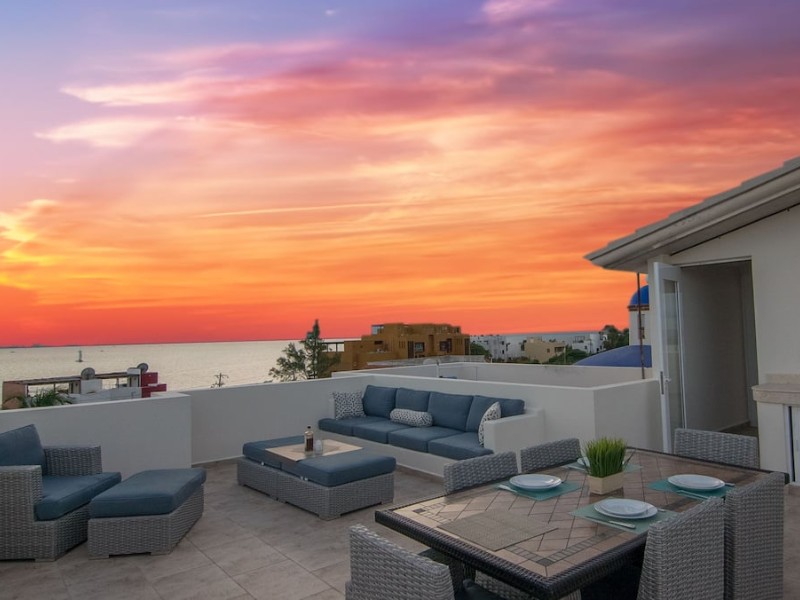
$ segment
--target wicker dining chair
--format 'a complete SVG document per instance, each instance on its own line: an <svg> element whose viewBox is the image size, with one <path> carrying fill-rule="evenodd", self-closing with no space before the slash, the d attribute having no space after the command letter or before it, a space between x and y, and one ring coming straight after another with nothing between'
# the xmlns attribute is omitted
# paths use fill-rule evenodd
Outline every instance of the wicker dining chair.
<svg viewBox="0 0 800 600"><path fill-rule="evenodd" d="M545 469L571 461L575 460L581 456L581 449L579 440L576 438L568 438L525 448L520 451L521 472L528 473Z"/></svg>
<svg viewBox="0 0 800 600"><path fill-rule="evenodd" d="M445 494L450 494L459 490L510 477L518 474L517 462L515 453L510 451L481 456L450 463L444 467L444 486Z"/></svg>
<svg viewBox="0 0 800 600"><path fill-rule="evenodd" d="M741 600L753 598L767 600L783 598L783 545L784 523L784 474L776 472L754 483L736 488L728 492L725 498L725 600Z"/></svg>
<svg viewBox="0 0 800 600"><path fill-rule="evenodd" d="M759 468L758 441L756 437L728 433L679 428L674 431L673 448L673 453L680 456L729 464L751 468Z"/></svg>
<svg viewBox="0 0 800 600"><path fill-rule="evenodd" d="M362 525L355 525L350 528L350 547L351 579L345 585L345 599L353 600L503 600L498 596L485 590L468 580L461 583L458 590L454 592L449 571L446 566L408 551L385 539Z"/></svg>

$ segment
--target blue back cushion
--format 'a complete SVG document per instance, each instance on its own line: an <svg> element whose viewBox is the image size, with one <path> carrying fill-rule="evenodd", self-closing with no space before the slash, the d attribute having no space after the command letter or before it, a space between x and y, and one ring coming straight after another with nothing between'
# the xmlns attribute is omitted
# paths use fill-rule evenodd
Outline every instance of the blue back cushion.
<svg viewBox="0 0 800 600"><path fill-rule="evenodd" d="M423 390L415 390L404 388L398 388L396 395L396 408L412 410L416 411L427 412L430 392Z"/></svg>
<svg viewBox="0 0 800 600"><path fill-rule="evenodd" d="M439 392L431 392L429 400L428 411L432 416L434 426L443 427L465 431L468 417L473 398L472 396L466 395L451 394Z"/></svg>
<svg viewBox="0 0 800 600"><path fill-rule="evenodd" d="M468 418L465 431L472 432L477 432L482 418L487 409L496 402L500 403L502 418L517 415L524 414L525 408L525 404L523 400L517 399L508 399L482 396L481 394L474 397Z"/></svg>
<svg viewBox="0 0 800 600"><path fill-rule="evenodd" d="M29 425L24 427L5 432L0 434L0 466L31 465L40 465L44 470L45 464L45 456L38 433L34 425Z"/></svg>
<svg viewBox="0 0 800 600"><path fill-rule="evenodd" d="M363 397L363 404L365 415L383 417L388 419L392 410L395 408L395 397L397 388L368 385L365 390Z"/></svg>

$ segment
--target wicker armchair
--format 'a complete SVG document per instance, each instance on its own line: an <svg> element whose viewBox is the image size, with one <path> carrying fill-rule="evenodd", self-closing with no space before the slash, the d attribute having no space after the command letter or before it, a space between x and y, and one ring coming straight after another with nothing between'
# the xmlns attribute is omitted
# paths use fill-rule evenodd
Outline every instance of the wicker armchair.
<svg viewBox="0 0 800 600"><path fill-rule="evenodd" d="M729 491L725 499L725 600L741 600L755 598L766 600L783 598L783 581L784 487L785 479L783 473L772 473L767 477L752 484Z"/></svg>
<svg viewBox="0 0 800 600"><path fill-rule="evenodd" d="M670 519L654 524L648 531L638 595L638 600L678 600L695 599L714 600L723 598L724 584L724 512L722 500L714 497Z"/></svg>
<svg viewBox="0 0 800 600"><path fill-rule="evenodd" d="M347 600L450 600L466 598L477 600L503 600L496 595L482 589L470 581L466 581L454 592L449 571L446 566L408 551L392 543L361 525L350 527L351 580L345 584L345 596Z"/></svg>
<svg viewBox="0 0 800 600"><path fill-rule="evenodd" d="M57 519L40 521L35 518L35 506L42 496L42 467L38 465L0 466L0 502L3 508L0 512L0 559L22 559L53 560L87 539L88 503L81 507ZM47 475L94 475L102 472L100 446L88 447L44 447Z"/></svg>
<svg viewBox="0 0 800 600"><path fill-rule="evenodd" d="M518 473L516 457L515 452L503 452L462 460L444 466L444 484L445 494L449 494L459 490L510 477Z"/></svg>
<svg viewBox="0 0 800 600"><path fill-rule="evenodd" d="M752 468L759 468L758 441L756 437L718 432L677 428L674 433L673 448L673 454L685 457L718 462Z"/></svg>
<svg viewBox="0 0 800 600"><path fill-rule="evenodd" d="M581 456L581 449L579 440L576 438L569 438L520 449L521 472L525 473L529 473L545 469L571 461L575 460Z"/></svg>

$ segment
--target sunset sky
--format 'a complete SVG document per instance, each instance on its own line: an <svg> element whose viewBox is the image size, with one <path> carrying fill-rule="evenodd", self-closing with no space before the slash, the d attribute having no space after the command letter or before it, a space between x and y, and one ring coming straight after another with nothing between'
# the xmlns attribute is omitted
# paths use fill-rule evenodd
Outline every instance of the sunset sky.
<svg viewBox="0 0 800 600"><path fill-rule="evenodd" d="M0 345L299 339L318 317L324 338L359 336L380 322L449 322L472 334L600 329L606 322L627 327L626 303L635 289L635 274L603 271L582 256L636 229L800 155L800 4L795 0L651 0L234 0L216 1L28 0L0 3Z"/></svg>

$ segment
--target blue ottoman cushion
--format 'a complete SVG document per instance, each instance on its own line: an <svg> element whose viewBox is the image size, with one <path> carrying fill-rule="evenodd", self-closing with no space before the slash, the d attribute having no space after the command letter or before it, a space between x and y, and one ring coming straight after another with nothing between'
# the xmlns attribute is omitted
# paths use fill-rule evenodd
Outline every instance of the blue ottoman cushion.
<svg viewBox="0 0 800 600"><path fill-rule="evenodd" d="M192 468L188 469L167 469L143 471L132 476L121 483L95 497L89 505L90 518L123 517L145 515L169 514L180 506L206 481L206 470L201 468Z"/></svg>
<svg viewBox="0 0 800 600"><path fill-rule="evenodd" d="M110 472L98 474L79 476L42 476L42 498L35 506L34 510L37 520L50 520L57 519L90 502L93 498L117 484L122 480L119 472Z"/></svg>
<svg viewBox="0 0 800 600"><path fill-rule="evenodd" d="M433 440L428 443L428 449L429 453L457 460L461 460L483 455L492 454L492 450L485 448L479 444L477 432L467 432L458 435L454 435Z"/></svg>
<svg viewBox="0 0 800 600"><path fill-rule="evenodd" d="M265 449L283 446L301 444L304 442L304 436L298 435L287 437L246 443L243 445L242 452L244 456L262 464L270 466L274 468L280 468L280 462L273 456L267 453Z"/></svg>
<svg viewBox="0 0 800 600"><path fill-rule="evenodd" d="M393 431L409 428L408 425L395 422L384 419L380 419L379 421L353 425L352 431L354 436L368 440L386 444L388 441L388 434Z"/></svg>
<svg viewBox="0 0 800 600"><path fill-rule="evenodd" d="M367 423L384 421L384 418L375 416L366 416L364 417L349 417L341 419L325 418L319 420L318 424L319 430L327 431L343 435L353 435L353 426Z"/></svg>
<svg viewBox="0 0 800 600"><path fill-rule="evenodd" d="M332 487L393 472L396 466L396 461L394 457L381 455L364 450L358 450L325 456L310 458L291 464L284 464L285 471L327 487Z"/></svg>
<svg viewBox="0 0 800 600"><path fill-rule="evenodd" d="M443 427L439 427L435 426L422 428L412 427L401 430L393 431L388 434L389 443L396 446L402 447L421 452L428 452L428 443L432 440L446 437L463 433L463 431Z"/></svg>
<svg viewBox="0 0 800 600"><path fill-rule="evenodd" d="M0 466L34 465L38 465L45 469L45 456L36 427L32 424L23 427L0 433Z"/></svg>

